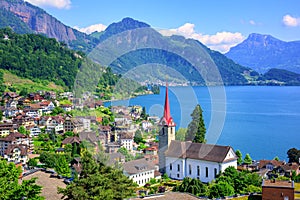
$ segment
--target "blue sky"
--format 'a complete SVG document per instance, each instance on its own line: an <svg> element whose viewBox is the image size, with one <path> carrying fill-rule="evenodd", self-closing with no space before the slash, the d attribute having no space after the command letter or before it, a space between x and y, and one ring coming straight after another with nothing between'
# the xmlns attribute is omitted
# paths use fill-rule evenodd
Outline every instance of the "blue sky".
<svg viewBox="0 0 300 200"><path fill-rule="evenodd" d="M242 41L251 33L269 34L277 38L285 41L300 40L300 0L206 0L108 0L104 1L100 0L26 0L44 9L49 13L64 23L68 25L89 33L95 30L103 30L108 25L114 22L120 21L123 17L130 17L145 22L158 29L165 35L178 34L199 40L211 48L223 52L228 51L230 47L236 45Z"/></svg>

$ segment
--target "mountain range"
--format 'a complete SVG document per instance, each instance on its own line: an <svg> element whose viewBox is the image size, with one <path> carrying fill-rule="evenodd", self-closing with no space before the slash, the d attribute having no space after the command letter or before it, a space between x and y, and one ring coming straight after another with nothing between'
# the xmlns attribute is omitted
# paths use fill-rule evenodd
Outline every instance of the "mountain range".
<svg viewBox="0 0 300 200"><path fill-rule="evenodd" d="M227 57L244 66L250 67L260 73L264 73L268 71L273 68L288 70L296 73L300 73L300 41L294 41L288 42L282 41L269 35L266 35L254 33L249 35L249 37L241 43L236 46L231 48L229 52L225 54Z"/></svg>
<svg viewBox="0 0 300 200"><path fill-rule="evenodd" d="M100 43L113 36L128 30L131 38L122 38L123 42L129 44L136 44L145 40L152 46L162 43L183 52L198 52L202 51L209 56L211 61L216 65L225 85L269 84L289 84L289 80L284 79L291 76L280 76L288 72L282 70L278 70L270 76L266 77L251 69L249 64L242 64L235 59L233 55L234 47L226 56L216 51L211 50L198 41L191 39L186 39L180 36L175 36L167 37L163 36L147 24L130 18L124 18L122 21L109 25L105 31L100 33L95 33L88 35L78 31L66 25L47 13L42 9L22 0L0 0L0 28L10 27L16 32L21 34L28 33L33 33L42 34L48 37L57 39L59 41L64 43L74 50L79 50L88 54ZM203 78L189 62L176 54L165 50L153 48L145 48L129 52L119 57L110 64L110 66L114 72L123 74L139 66L149 63L155 63L171 67L192 84L199 85L205 84ZM146 30L138 34L134 35L129 31L139 28L143 28ZM165 72L155 70L151 73L162 76ZM149 73L148 69L144 69L143 75ZM296 78L299 74L292 74ZM257 44L261 41L257 39ZM207 73L211 69L206 69ZM178 80L178 75L174 80ZM201 73L206 75L206 72ZM297 81L292 83L297 84Z"/></svg>

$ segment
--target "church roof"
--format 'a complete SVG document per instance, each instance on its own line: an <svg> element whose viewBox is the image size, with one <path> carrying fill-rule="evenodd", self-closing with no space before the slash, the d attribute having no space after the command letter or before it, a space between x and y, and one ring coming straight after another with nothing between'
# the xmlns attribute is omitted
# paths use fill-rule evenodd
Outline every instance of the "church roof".
<svg viewBox="0 0 300 200"><path fill-rule="evenodd" d="M200 143L184 142L172 140L170 145L168 149L165 153L166 158L167 157L182 158L187 158L199 160L203 160L208 161L221 163L233 160L236 160L237 158L233 151L232 151L234 155L230 158L226 158L229 152L232 148L229 146L225 146L206 144Z"/></svg>
<svg viewBox="0 0 300 200"><path fill-rule="evenodd" d="M177 126L176 125L173 121L173 118L171 117L170 110L169 100L168 93L168 85L166 85L166 90L165 101L164 110L164 114L160 122L161 125L173 126Z"/></svg>

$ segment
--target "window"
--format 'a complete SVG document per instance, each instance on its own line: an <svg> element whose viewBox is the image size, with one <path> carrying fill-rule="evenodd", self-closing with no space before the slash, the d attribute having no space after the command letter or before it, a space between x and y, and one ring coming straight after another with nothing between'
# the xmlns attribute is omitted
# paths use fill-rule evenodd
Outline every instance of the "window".
<svg viewBox="0 0 300 200"><path fill-rule="evenodd" d="M200 176L200 166L197 166L197 176Z"/></svg>
<svg viewBox="0 0 300 200"><path fill-rule="evenodd" d="M217 168L214 168L214 176L216 179L217 173Z"/></svg>
<svg viewBox="0 0 300 200"><path fill-rule="evenodd" d="M189 172L190 176L192 173L192 167L193 166L189 165Z"/></svg>
<svg viewBox="0 0 300 200"><path fill-rule="evenodd" d="M181 177L179 176L181 175L177 174L177 178Z"/></svg>
<svg viewBox="0 0 300 200"><path fill-rule="evenodd" d="M180 171L180 164L177 165L177 170Z"/></svg>
<svg viewBox="0 0 300 200"><path fill-rule="evenodd" d="M170 162L170 172L172 169L172 164Z"/></svg>
<svg viewBox="0 0 300 200"><path fill-rule="evenodd" d="M208 167L206 167L206 177L208 177Z"/></svg>

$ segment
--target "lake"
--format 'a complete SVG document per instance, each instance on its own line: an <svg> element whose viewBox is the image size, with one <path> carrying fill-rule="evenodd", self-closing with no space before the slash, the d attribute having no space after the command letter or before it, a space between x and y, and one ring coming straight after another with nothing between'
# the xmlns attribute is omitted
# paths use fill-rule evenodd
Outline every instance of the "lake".
<svg viewBox="0 0 300 200"><path fill-rule="evenodd" d="M293 147L300 149L300 87L260 86L231 86L227 87L212 87L209 89L206 87L169 87L169 95L171 114L177 125L177 129L180 127L186 127L191 120L191 114L197 102L201 105L206 126L207 132L208 143L232 146L235 150L241 149L243 156L248 152L253 159L272 159L276 156L283 160L288 161L286 152ZM147 113L161 117L163 112L165 92L165 88L161 87L161 93L158 95L147 95L125 100L112 102L112 105L141 105L146 107Z"/></svg>

